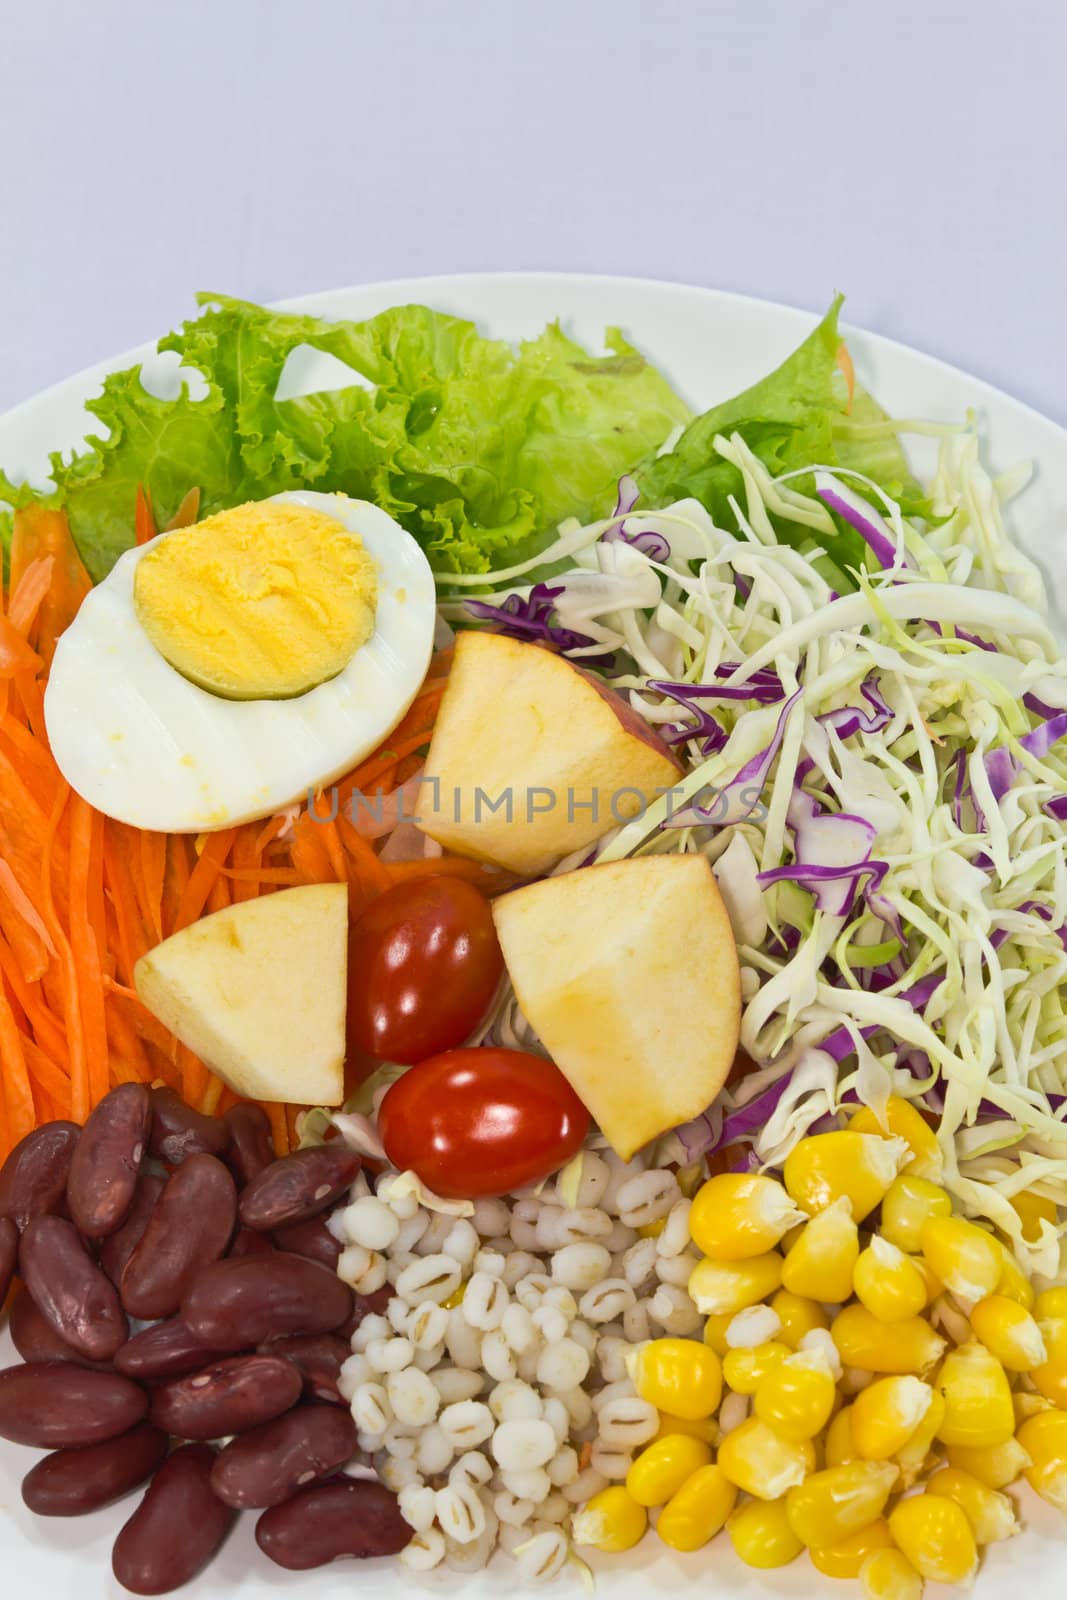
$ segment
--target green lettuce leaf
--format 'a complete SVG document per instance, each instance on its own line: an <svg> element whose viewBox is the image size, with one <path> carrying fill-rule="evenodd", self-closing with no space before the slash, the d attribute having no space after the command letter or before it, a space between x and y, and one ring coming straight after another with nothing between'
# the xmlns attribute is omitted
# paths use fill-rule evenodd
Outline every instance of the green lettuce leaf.
<svg viewBox="0 0 1067 1600"><path fill-rule="evenodd" d="M399 306L364 322L335 322L280 312L211 294L200 316L159 342L205 379L207 393L194 400L187 384L177 399L158 400L144 389L138 367L110 376L88 408L106 430L68 458L52 455L53 502L66 506L76 541L94 579L102 578L131 542L137 484L148 487L160 524L167 522L190 487L200 487L202 514L289 489L307 487L372 499L417 536L438 569L476 573L526 557L547 542L563 516L591 519L612 504L617 479L691 415L663 377L613 329L607 332L608 357L593 357L554 325L515 351L505 342L484 338L470 322L417 306ZM278 400L277 385L291 352L305 344L336 357L366 381L336 390ZM35 494L29 486L12 484L0 471L0 497L17 506Z"/></svg>

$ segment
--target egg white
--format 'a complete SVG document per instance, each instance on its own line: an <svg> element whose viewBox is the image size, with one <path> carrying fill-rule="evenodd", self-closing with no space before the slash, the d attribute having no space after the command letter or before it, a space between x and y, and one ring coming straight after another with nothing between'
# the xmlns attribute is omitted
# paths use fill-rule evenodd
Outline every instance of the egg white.
<svg viewBox="0 0 1067 1600"><path fill-rule="evenodd" d="M432 651L436 610L434 582L427 559L414 539L379 507L343 496L299 491L270 497L330 514L360 536L378 568L378 597L374 633L336 677L291 700L228 701L195 685L178 673L152 645L136 614L133 597L134 573L151 543L123 554L107 578L87 595L76 618L58 642L45 696L45 721L55 760L75 791L106 815L145 829L175 832L207 831L266 816L337 779L380 744L408 709L425 675Z"/></svg>

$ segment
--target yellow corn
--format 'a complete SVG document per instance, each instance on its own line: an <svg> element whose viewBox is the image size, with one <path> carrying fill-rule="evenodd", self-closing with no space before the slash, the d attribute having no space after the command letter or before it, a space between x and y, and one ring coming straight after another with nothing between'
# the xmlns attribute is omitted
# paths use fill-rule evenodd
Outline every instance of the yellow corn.
<svg viewBox="0 0 1067 1600"><path fill-rule="evenodd" d="M689 1218L690 1235L702 1253L721 1261L737 1261L764 1254L773 1249L785 1233L803 1217L778 1180L756 1174L724 1173L711 1178L701 1188L693 1200Z"/></svg>
<svg viewBox="0 0 1067 1600"><path fill-rule="evenodd" d="M647 1513L644 1507L638 1504L623 1485L612 1485L596 1494L574 1517L572 1525L572 1538L576 1544L591 1546L605 1553L621 1553L634 1547L644 1535L647 1527Z"/></svg>
<svg viewBox="0 0 1067 1600"><path fill-rule="evenodd" d="M857 1298L881 1322L896 1323L918 1315L928 1303L927 1280L919 1267L896 1246L875 1233L870 1243L859 1255L853 1273L853 1286Z"/></svg>
<svg viewBox="0 0 1067 1600"><path fill-rule="evenodd" d="M1038 1327L1045 1346L1046 1359L1031 1371L1030 1376L1038 1393L1062 1409L1067 1409L1067 1317L1056 1317L1043 1320Z"/></svg>
<svg viewBox="0 0 1067 1600"><path fill-rule="evenodd" d="M946 1348L946 1343L924 1318L915 1317L893 1324L883 1324L861 1304L850 1304L838 1314L831 1326L831 1332L845 1366L866 1369L877 1373L924 1374L936 1364Z"/></svg>
<svg viewBox="0 0 1067 1600"><path fill-rule="evenodd" d="M801 1442L788 1440L779 1435L760 1418L749 1417L722 1440L718 1455L718 1466L728 1479L739 1488L761 1500L775 1500L803 1480L814 1465L814 1449L809 1440Z"/></svg>
<svg viewBox="0 0 1067 1600"><path fill-rule="evenodd" d="M859 1459L852 1430L852 1405L842 1407L831 1420L825 1437L824 1446L825 1467L832 1467L846 1464Z"/></svg>
<svg viewBox="0 0 1067 1600"><path fill-rule="evenodd" d="M992 1489L1002 1489L1016 1482L1032 1461L1018 1438L1013 1437L1000 1445L978 1448L951 1445L946 1452L949 1464L969 1474Z"/></svg>
<svg viewBox="0 0 1067 1600"><path fill-rule="evenodd" d="M911 1487L927 1467L930 1454L945 1414L946 1406L942 1395L935 1388L931 1394L929 1407L920 1424L904 1446L896 1452L893 1458L901 1468L901 1487Z"/></svg>
<svg viewBox="0 0 1067 1600"><path fill-rule="evenodd" d="M754 1500L737 1509L727 1521L727 1531L737 1555L746 1565L761 1569L771 1569L787 1565L801 1553L803 1546L790 1527L783 1501L769 1502Z"/></svg>
<svg viewBox="0 0 1067 1600"><path fill-rule="evenodd" d="M1019 1390L1012 1394L1012 1403L1017 1427L1034 1415L1050 1409L1056 1409L1053 1402L1044 1396L1032 1391Z"/></svg>
<svg viewBox="0 0 1067 1600"><path fill-rule="evenodd" d="M1025 1241L1033 1243L1041 1239L1041 1223L1046 1222L1055 1226L1058 1220L1058 1208L1052 1200L1032 1192L1021 1192L1010 1201L1022 1223L1022 1236Z"/></svg>
<svg viewBox="0 0 1067 1600"><path fill-rule="evenodd" d="M720 1431L717 1421L713 1418L699 1419L685 1419L664 1411L660 1411L660 1425L652 1443L672 1435L682 1434L714 1446L718 1444Z"/></svg>
<svg viewBox="0 0 1067 1600"><path fill-rule="evenodd" d="M801 1234L805 1223L801 1221L793 1226L783 1235L778 1247L783 1255L787 1255L791 1251Z"/></svg>
<svg viewBox="0 0 1067 1600"><path fill-rule="evenodd" d="M923 1580L900 1551L891 1547L875 1551L864 1563L858 1575L865 1600L922 1600Z"/></svg>
<svg viewBox="0 0 1067 1600"><path fill-rule="evenodd" d="M864 1460L885 1461L905 1448L928 1414L933 1396L932 1386L913 1376L897 1375L883 1378L873 1383L858 1394L852 1405L852 1435L858 1456Z"/></svg>
<svg viewBox="0 0 1067 1600"><path fill-rule="evenodd" d="M804 1336L815 1329L829 1329L829 1319L817 1301L782 1288L770 1300L771 1307L779 1316L781 1327L777 1337L792 1348L796 1348Z"/></svg>
<svg viewBox="0 0 1067 1600"><path fill-rule="evenodd" d="M921 1234L922 1253L941 1282L954 1294L967 1301L977 1301L996 1291L1002 1275L1002 1260L993 1237L974 1224L958 1217L933 1217L924 1224Z"/></svg>
<svg viewBox="0 0 1067 1600"><path fill-rule="evenodd" d="M970 1320L974 1334L1009 1372L1025 1372L1041 1365L1048 1356L1040 1328L1032 1315L1016 1301L994 1294L979 1302L972 1311Z"/></svg>
<svg viewBox="0 0 1067 1600"><path fill-rule="evenodd" d="M1037 1297L1032 1308L1034 1317L1039 1321L1063 1318L1067 1318L1067 1285L1042 1291Z"/></svg>
<svg viewBox="0 0 1067 1600"><path fill-rule="evenodd" d="M717 1261L707 1257L701 1260L689 1275L688 1290L699 1311L705 1315L734 1314L764 1300L781 1285L783 1258L775 1251L737 1261Z"/></svg>
<svg viewBox="0 0 1067 1600"><path fill-rule="evenodd" d="M925 1492L899 1503L889 1517L890 1530L897 1545L920 1575L930 1581L954 1585L967 1585L977 1569L977 1551L974 1536L967 1518L960 1506L948 1498Z"/></svg>
<svg viewBox="0 0 1067 1600"><path fill-rule="evenodd" d="M828 1548L810 1550L810 1560L818 1571L831 1578L845 1579L857 1577L867 1558L875 1551L891 1548L892 1542L888 1522L882 1517L871 1524Z"/></svg>
<svg viewBox="0 0 1067 1600"><path fill-rule="evenodd" d="M923 1277L926 1293L926 1302L927 1306L931 1305L945 1294L945 1287L923 1256L912 1256L907 1258L912 1261Z"/></svg>
<svg viewBox="0 0 1067 1600"><path fill-rule="evenodd" d="M994 1237L994 1242L1001 1264L1001 1273L995 1292L999 1295L1015 1301L1028 1310L1032 1309L1035 1301L1035 1292L1032 1285L1017 1260L1012 1250L1000 1239Z"/></svg>
<svg viewBox="0 0 1067 1600"><path fill-rule="evenodd" d="M871 1524L881 1516L898 1475L896 1467L887 1463L856 1461L816 1472L786 1495L786 1504L790 1525L797 1536L808 1548L821 1549L831 1547Z"/></svg>
<svg viewBox="0 0 1067 1600"><path fill-rule="evenodd" d="M953 1500L965 1512L976 1542L980 1547L1012 1537L1019 1529L1015 1506L1010 1497L995 1490L965 1471L951 1466L940 1469L932 1475L926 1485L927 1492Z"/></svg>
<svg viewBox="0 0 1067 1600"><path fill-rule="evenodd" d="M920 1251L922 1227L933 1217L951 1215L952 1203L949 1194L941 1186L909 1173L903 1173L893 1181L883 1200L880 1231L883 1237L909 1255Z"/></svg>
<svg viewBox="0 0 1067 1600"><path fill-rule="evenodd" d="M816 1214L803 1228L796 1242L785 1259L782 1271L782 1283L787 1291L820 1302L841 1303L849 1298L852 1290L853 1272L859 1253L858 1230L848 1198L841 1198Z"/></svg>
<svg viewBox="0 0 1067 1600"><path fill-rule="evenodd" d="M769 1341L755 1347L731 1349L723 1360L723 1375L726 1386L736 1394L754 1395L763 1379L790 1354L789 1345L776 1341Z"/></svg>
<svg viewBox="0 0 1067 1600"><path fill-rule="evenodd" d="M1025 1477L1033 1490L1063 1513L1067 1511L1067 1411L1051 1410L1031 1417L1019 1428L1017 1439L1020 1446L1030 1457L1030 1464L1025 1470Z"/></svg>
<svg viewBox="0 0 1067 1600"><path fill-rule="evenodd" d="M980 1448L1004 1443L1015 1432L1015 1419L1010 1388L1003 1367L983 1345L972 1341L948 1353L937 1376L937 1388L945 1400L946 1412L937 1434L944 1444Z"/></svg>
<svg viewBox="0 0 1067 1600"><path fill-rule="evenodd" d="M634 1500L646 1507L663 1506L697 1470L711 1463L711 1448L703 1441L685 1434L669 1434L653 1442L637 1456L626 1475L625 1486Z"/></svg>
<svg viewBox="0 0 1067 1600"><path fill-rule="evenodd" d="M658 1408L693 1422L711 1417L717 1410L722 1395L722 1369L720 1359L710 1347L683 1338L660 1338L627 1352L626 1368L641 1398Z"/></svg>
<svg viewBox="0 0 1067 1600"><path fill-rule="evenodd" d="M801 1351L788 1356L772 1367L759 1384L754 1394L754 1413L778 1434L789 1440L801 1441L812 1438L822 1430L831 1416L837 1396L836 1384L825 1358L814 1352Z"/></svg>
<svg viewBox="0 0 1067 1600"><path fill-rule="evenodd" d="M802 1209L812 1214L825 1209L837 1199L846 1198L850 1201L854 1219L859 1223L879 1204L908 1156L908 1148L903 1140L864 1133L841 1131L806 1137L795 1146L784 1163L783 1178L787 1191Z"/></svg>
<svg viewBox="0 0 1067 1600"><path fill-rule="evenodd" d="M701 1547L717 1534L726 1523L737 1501L737 1490L716 1465L709 1464L701 1467L678 1489L661 1511L656 1527L660 1539L674 1550L691 1552Z"/></svg>
<svg viewBox="0 0 1067 1600"><path fill-rule="evenodd" d="M637 1231L640 1237L645 1238L654 1238L659 1236L663 1231L666 1225L666 1217L662 1217L652 1222L647 1223L638 1227Z"/></svg>
<svg viewBox="0 0 1067 1600"><path fill-rule="evenodd" d="M723 1314L708 1316L705 1321L703 1336L704 1343L717 1353L721 1358L725 1356L730 1348L726 1339L726 1332L736 1313L728 1312Z"/></svg>
<svg viewBox="0 0 1067 1600"><path fill-rule="evenodd" d="M848 1128L853 1131L894 1136L903 1139L909 1148L910 1157L902 1169L903 1174L916 1176L935 1183L940 1180L942 1169L942 1154L935 1134L913 1103L895 1096L889 1099L882 1121L870 1107L864 1107L848 1122Z"/></svg>

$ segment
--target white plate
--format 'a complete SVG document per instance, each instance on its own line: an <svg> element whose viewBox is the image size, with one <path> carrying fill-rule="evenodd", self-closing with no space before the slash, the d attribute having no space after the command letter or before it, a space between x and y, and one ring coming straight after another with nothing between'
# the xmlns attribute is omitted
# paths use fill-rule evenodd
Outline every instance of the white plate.
<svg viewBox="0 0 1067 1600"><path fill-rule="evenodd" d="M816 320L808 313L735 295L648 281L577 275L516 273L415 279L334 291L290 302L287 308L333 317L362 318L410 300L473 318L491 336L529 337L555 317L596 350L606 325L616 325L664 369L694 407L703 409L763 376L805 336ZM1029 458L1037 468L1036 478L1012 510L1013 527L1028 550L1044 566L1058 614L1067 615L1067 431L989 386L944 364L874 335L848 331L859 377L893 415L956 421L972 408L983 422L997 470ZM0 1514L12 1524L5 1540L4 1594L20 1600L33 1596L120 1599L125 1593L110 1576L110 1541L136 1500L84 1519L52 1522L32 1518L22 1508L18 1483L35 1456L0 1443ZM307 1574L284 1573L260 1556L252 1541L253 1518L247 1516L214 1565L183 1592L193 1600L254 1599L281 1594L316 1600L356 1584L368 1600L385 1600L395 1586L487 1598L513 1582L509 1563L479 1579L434 1573L419 1582L392 1563L346 1564ZM651 1541L627 1557L595 1558L603 1592L617 1600L645 1600L646 1595L713 1585L728 1596L836 1594L834 1581L820 1578L804 1560L778 1573L758 1573L737 1563L724 1536L703 1552L681 1559ZM0 462L11 472L43 480L49 448L76 446L92 421L82 407L107 373L151 354L147 347L73 377L0 418ZM1027 1492L1023 1500L1027 1529L1020 1539L991 1551L976 1589L981 1600L1018 1584L1035 1600L1059 1600L1067 1579L1067 1525ZM299 389L336 386L335 368L316 357L300 366ZM6 1334L0 1336L0 1365L14 1358ZM555 1592L579 1592L576 1579L563 1579ZM911 452L918 467L930 458L921 449Z"/></svg>

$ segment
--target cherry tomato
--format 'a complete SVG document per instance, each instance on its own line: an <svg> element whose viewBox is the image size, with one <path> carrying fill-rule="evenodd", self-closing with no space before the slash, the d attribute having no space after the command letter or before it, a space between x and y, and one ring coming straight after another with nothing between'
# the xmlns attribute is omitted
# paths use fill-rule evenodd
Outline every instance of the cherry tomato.
<svg viewBox="0 0 1067 1600"><path fill-rule="evenodd" d="M556 1065L536 1055L497 1048L479 1047L447 1051L415 1066L391 1086L380 1105L378 1129L390 1160L401 1170L413 1170L430 1189L443 1197L464 1198L502 1195L540 1180L567 1162L581 1147L589 1128L589 1114Z"/></svg>
<svg viewBox="0 0 1067 1600"><path fill-rule="evenodd" d="M489 1006L504 966L488 901L475 887L457 878L432 877L399 884L375 900L353 924L349 944L348 1039L350 1055L366 1054L404 1064L415 1063L461 1043L469 1036Z"/></svg>

